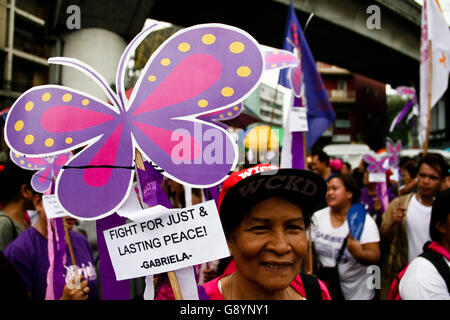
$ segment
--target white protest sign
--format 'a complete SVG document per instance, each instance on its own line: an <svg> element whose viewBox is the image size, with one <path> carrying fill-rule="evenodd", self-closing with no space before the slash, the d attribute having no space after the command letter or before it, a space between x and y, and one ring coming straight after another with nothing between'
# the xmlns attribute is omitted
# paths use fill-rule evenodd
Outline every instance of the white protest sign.
<svg viewBox="0 0 450 320"><path fill-rule="evenodd" d="M66 216L68 216L68 214L57 199L55 194L51 194L49 195L43 195L42 197L44 209L46 214L47 218L51 219L58 218Z"/></svg>
<svg viewBox="0 0 450 320"><path fill-rule="evenodd" d="M289 131L292 132L305 132L309 130L308 128L307 115L307 108L303 107L297 107L291 106L290 108L289 121Z"/></svg>
<svg viewBox="0 0 450 320"><path fill-rule="evenodd" d="M385 173L369 173L369 182L386 182L386 177Z"/></svg>
<svg viewBox="0 0 450 320"><path fill-rule="evenodd" d="M214 200L206 202L182 209L174 209L161 211L144 219L103 231L105 239L117 280L121 280L134 278L171 271L223 258L230 255ZM146 216L145 211L153 208L142 210L142 216Z"/></svg>
<svg viewBox="0 0 450 320"><path fill-rule="evenodd" d="M133 188L131 189L126 201L123 204L118 210L117 208L117 214L120 216L134 220L142 209L142 208L137 197L137 195Z"/></svg>

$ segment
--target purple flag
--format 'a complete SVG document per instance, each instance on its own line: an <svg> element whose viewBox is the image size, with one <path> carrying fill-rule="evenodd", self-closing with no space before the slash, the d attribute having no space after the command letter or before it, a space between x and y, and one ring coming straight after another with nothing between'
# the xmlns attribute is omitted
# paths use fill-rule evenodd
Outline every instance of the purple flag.
<svg viewBox="0 0 450 320"><path fill-rule="evenodd" d="M328 127L335 121L336 117L320 75L316 68L316 64L300 25L295 13L294 5L291 3L289 9L283 49L293 52L295 48L300 54L300 61L299 70L291 69L280 70L280 76L279 83L288 88L292 88L295 94L298 80L303 82L306 101L303 101L308 110L307 115L309 131L306 132L307 147L308 151Z"/></svg>

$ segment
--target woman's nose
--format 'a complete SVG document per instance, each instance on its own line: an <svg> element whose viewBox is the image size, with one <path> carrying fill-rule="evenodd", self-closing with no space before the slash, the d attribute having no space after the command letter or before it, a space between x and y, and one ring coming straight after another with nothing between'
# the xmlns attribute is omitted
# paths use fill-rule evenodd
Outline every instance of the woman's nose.
<svg viewBox="0 0 450 320"><path fill-rule="evenodd" d="M266 247L267 249L272 251L277 255L282 255L286 254L291 251L291 246L286 236L283 232L275 232L271 237Z"/></svg>

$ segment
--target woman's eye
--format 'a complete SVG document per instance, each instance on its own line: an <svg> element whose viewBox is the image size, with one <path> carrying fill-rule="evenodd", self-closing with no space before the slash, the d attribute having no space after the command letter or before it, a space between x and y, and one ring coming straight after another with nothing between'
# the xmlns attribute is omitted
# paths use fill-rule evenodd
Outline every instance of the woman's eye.
<svg viewBox="0 0 450 320"><path fill-rule="evenodd" d="M269 227L264 225L260 225L258 226L254 226L249 229L252 231L264 231L269 229Z"/></svg>
<svg viewBox="0 0 450 320"><path fill-rule="evenodd" d="M286 228L290 230L304 230L304 228L302 226L298 225L288 225Z"/></svg>

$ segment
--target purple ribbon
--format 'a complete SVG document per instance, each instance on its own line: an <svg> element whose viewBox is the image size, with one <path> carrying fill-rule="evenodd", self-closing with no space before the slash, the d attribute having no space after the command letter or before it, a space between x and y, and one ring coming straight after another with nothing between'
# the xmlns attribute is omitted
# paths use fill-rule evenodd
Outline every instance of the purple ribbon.
<svg viewBox="0 0 450 320"><path fill-rule="evenodd" d="M394 121L392 125L391 124L390 132L392 132L398 124L399 124L409 111L413 104L414 100L415 99L410 99L396 117L395 116Z"/></svg>
<svg viewBox="0 0 450 320"><path fill-rule="evenodd" d="M305 132L292 132L291 152L292 158L292 168L299 169L305 169L305 160L304 136ZM295 97L294 100L294 107L302 107L302 99Z"/></svg>

